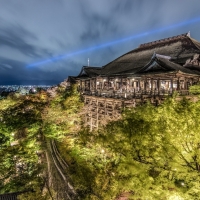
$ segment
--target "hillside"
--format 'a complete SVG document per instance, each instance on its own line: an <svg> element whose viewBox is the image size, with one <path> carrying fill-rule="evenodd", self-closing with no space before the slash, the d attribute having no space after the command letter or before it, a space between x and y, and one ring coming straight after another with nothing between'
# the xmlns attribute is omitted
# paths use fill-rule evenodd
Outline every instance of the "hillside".
<svg viewBox="0 0 200 200"><path fill-rule="evenodd" d="M167 199L197 199L200 195L199 185L200 159L199 146L200 142L199 138L200 124L200 101L194 102L184 99L177 101L173 98L167 99L162 105L155 107L148 103L141 106L123 111L122 118L117 121L111 122L95 131L90 132L88 128L83 126L82 117L84 112L80 94L76 91L76 87L66 89L63 85L52 89L49 93L41 92L37 94L22 96L12 95L0 101L0 171L0 194L26 191L19 199L70 199L64 192L65 180L60 176L52 155L53 148L60 160L64 159L63 176L67 178L69 188L77 195L75 199ZM51 141L55 142L55 147L51 146Z"/></svg>

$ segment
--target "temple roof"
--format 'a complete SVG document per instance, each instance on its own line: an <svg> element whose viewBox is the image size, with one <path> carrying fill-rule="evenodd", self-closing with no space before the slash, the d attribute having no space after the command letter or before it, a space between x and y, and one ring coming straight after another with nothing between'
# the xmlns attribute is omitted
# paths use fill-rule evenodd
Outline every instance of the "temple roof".
<svg viewBox="0 0 200 200"><path fill-rule="evenodd" d="M101 74L104 75L117 74L122 73L126 71L130 71L131 69L132 73L136 72L147 64L151 58L154 52L155 52L162 55L169 56L171 57L171 61L172 61L181 65L183 65L187 59L193 57L193 55L197 53L199 54L200 52L200 42L199 42L189 36L191 35L187 33L180 35L171 37L143 44L142 44L137 48L119 57L113 61L102 67Z"/></svg>
<svg viewBox="0 0 200 200"><path fill-rule="evenodd" d="M80 73L79 73L78 77L91 77L95 76L100 75L101 71L101 67L97 67L83 66Z"/></svg>
<svg viewBox="0 0 200 200"><path fill-rule="evenodd" d="M71 83L75 83L77 81L75 79L77 78L73 76L68 76L67 80L66 81Z"/></svg>
<svg viewBox="0 0 200 200"><path fill-rule="evenodd" d="M135 75L153 74L160 73L174 73L181 72L183 73L200 75L200 71L196 71L188 69L180 65L170 61L169 59L161 55L158 55L154 54L154 55L148 64L147 64L135 73Z"/></svg>

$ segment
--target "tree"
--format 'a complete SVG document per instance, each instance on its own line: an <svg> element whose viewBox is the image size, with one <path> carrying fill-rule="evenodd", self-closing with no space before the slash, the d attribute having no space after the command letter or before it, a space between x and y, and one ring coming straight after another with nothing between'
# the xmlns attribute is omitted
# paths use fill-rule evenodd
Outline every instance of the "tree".
<svg viewBox="0 0 200 200"><path fill-rule="evenodd" d="M197 84L189 87L189 91L191 94L198 95L200 94L200 83Z"/></svg>
<svg viewBox="0 0 200 200"><path fill-rule="evenodd" d="M123 193L129 193L129 198L138 199L175 199L175 197L182 199L198 199L199 195L199 157L199 147L200 141L199 137L200 127L199 115L200 111L200 101L195 103L185 99L177 101L175 97L167 99L162 105L156 107L148 103L132 109L125 110L121 120L111 122L105 127L100 128L97 132L90 133L87 129L81 131L72 137L66 138L65 143L68 143L66 149L68 156L66 156L72 170L71 175L76 185L80 189L79 193L82 194L82 199L113 199ZM64 151L64 143L62 146L62 152ZM90 180L85 184L85 179ZM86 169L87 173L83 173Z"/></svg>
<svg viewBox="0 0 200 200"><path fill-rule="evenodd" d="M199 137L200 125L199 120L200 106L200 102L194 103L184 99L180 101L177 101L173 98L168 100L159 107L155 107L149 104L137 107L131 110L124 111L123 117L120 121L109 124L105 130L101 131L100 136L103 138L102 143L113 152L118 154L120 161L118 172L118 178L121 178L121 183L125 179L124 183L126 186L121 188L122 191L126 190L133 191L135 196L141 197L147 195L152 195L152 199L157 198L166 198L170 196L171 190L180 193L183 197L193 199L197 198L199 195L198 185L199 179L199 155L199 147L200 142Z"/></svg>
<svg viewBox="0 0 200 200"><path fill-rule="evenodd" d="M1 100L0 113L0 180L0 193L6 193L10 192L23 191L27 189L31 189L35 185L42 185L42 180L40 176L39 176L43 169L42 164L39 164L39 158L36 152L40 150L42 147L38 141L37 137L41 129L42 123L41 118L39 113L43 108L44 102L35 102L30 99L29 100L23 99L12 99L8 98L8 99Z"/></svg>
<svg viewBox="0 0 200 200"><path fill-rule="evenodd" d="M81 120L81 116L79 112L81 109L83 105L80 95L77 90L77 86L73 85L72 87L67 90L61 87L58 87L58 93L56 97L52 100L46 108L45 111L42 116L43 120L43 130L46 136L50 138L59 139L57 140L64 138L67 134L71 134L73 132L77 132L80 127Z"/></svg>

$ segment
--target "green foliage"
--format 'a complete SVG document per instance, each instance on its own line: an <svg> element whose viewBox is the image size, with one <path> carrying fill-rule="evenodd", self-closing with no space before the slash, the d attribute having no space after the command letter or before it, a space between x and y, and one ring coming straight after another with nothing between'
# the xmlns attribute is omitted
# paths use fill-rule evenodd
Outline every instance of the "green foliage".
<svg viewBox="0 0 200 200"><path fill-rule="evenodd" d="M192 94L199 95L200 93L200 83L197 84L189 87L189 92Z"/></svg>
<svg viewBox="0 0 200 200"><path fill-rule="evenodd" d="M200 195L199 189L200 175L200 141L199 137L200 127L200 101L192 102L184 98L178 102L175 97L167 99L162 105L156 107L148 103L144 105L134 108L125 110L120 120L111 122L104 127L99 128L99 130L91 132L87 129L81 127L81 109L83 105L80 95L77 91L75 85L69 90L58 86L58 94L50 101L37 101L32 98L26 99L4 99L0 107L0 193L8 192L27 189L40 188L44 182L40 174L43 166L39 163L39 158L35 153L43 148L38 137L44 135L49 138L57 139L60 151L66 159L69 166L68 173L73 184L81 199L114 199L123 194L127 195L129 199L166 199L170 200L179 199L198 199ZM35 195L40 199L47 198L44 196L39 197L41 193L41 189L35 189ZM31 199L33 194L29 193L21 198ZM11 146L16 140L19 145Z"/></svg>
<svg viewBox="0 0 200 200"><path fill-rule="evenodd" d="M38 163L39 161L38 155L35 153L43 147L38 142L37 136L40 132L42 125L41 117L40 112L43 108L44 103L40 102L35 102L30 99L29 100L25 99L12 99L8 98L1 101L0 112L0 183L0 193L6 193L10 192L23 191L27 189L31 189L35 185L41 185L43 182L39 176L44 166Z"/></svg>
<svg viewBox="0 0 200 200"><path fill-rule="evenodd" d="M49 193L41 193L43 192L39 189L41 188L35 187L33 191L26 192L18 196L18 199L21 200L31 200L35 199L40 200L44 200L51 199L51 197L47 194Z"/></svg>
<svg viewBox="0 0 200 200"><path fill-rule="evenodd" d="M33 189L37 192L34 195L31 193L25 193L23 198L27 198L31 199L35 195L40 197L41 191L34 188L40 188L44 187L44 182L43 178L44 174L43 158L36 153L38 152L42 152L43 148L46 148L45 143L41 140L45 137L54 138L58 140L69 134L76 131L80 122L80 117L78 112L82 105L80 98L75 86L68 90L58 86L58 94L51 101L47 101L46 94L42 93L34 95L28 95L23 97L10 96L5 99L1 100L0 109L0 193L5 193ZM46 198L45 195L42 197L36 199L42 199Z"/></svg>
<svg viewBox="0 0 200 200"><path fill-rule="evenodd" d="M17 104L18 103L20 103L18 101L8 98L6 99L4 99L0 100L0 111L3 111L10 107L11 107Z"/></svg>
<svg viewBox="0 0 200 200"><path fill-rule="evenodd" d="M148 103L132 109L125 110L120 120L111 122L105 127L103 127L96 132L90 133L86 128L78 133L66 138L59 150L67 154L66 158L70 164L71 174L74 184L78 189L82 199L113 199L124 193L128 193L130 199L194 199L198 199L199 195L199 190L200 154L199 147L200 141L199 137L200 127L200 101L194 103L184 98L178 102L175 97L167 99L162 105L156 107Z"/></svg>
<svg viewBox="0 0 200 200"><path fill-rule="evenodd" d="M73 86L73 87L67 90L63 90L63 88L59 88L59 93L56 97L56 98L52 100L46 109L45 114L43 114L43 131L47 137L57 139L61 139L68 134L69 134L78 130L79 129L79 125L81 121L80 114L79 115L80 110L83 105L83 104L80 98L80 94L77 91L76 86Z"/></svg>

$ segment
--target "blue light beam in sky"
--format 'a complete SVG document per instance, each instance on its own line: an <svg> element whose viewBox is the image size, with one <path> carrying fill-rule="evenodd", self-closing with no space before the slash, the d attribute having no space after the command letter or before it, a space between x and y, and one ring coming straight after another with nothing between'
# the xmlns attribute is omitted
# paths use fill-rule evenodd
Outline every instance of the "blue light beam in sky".
<svg viewBox="0 0 200 200"><path fill-rule="evenodd" d="M27 65L27 67L34 67L47 64L50 63L67 58L68 57L74 56L80 54L91 51L103 48L127 41L139 38L152 34L165 31L170 29L179 27L189 25L187 24L192 24L200 21L200 17L199 17L192 19L182 22L164 27L160 28L137 34L124 38L116 40L106 43L91 47L79 50L69 53L57 56L44 60Z"/></svg>

